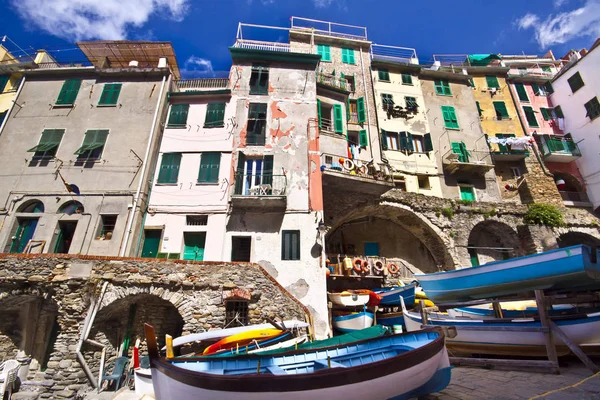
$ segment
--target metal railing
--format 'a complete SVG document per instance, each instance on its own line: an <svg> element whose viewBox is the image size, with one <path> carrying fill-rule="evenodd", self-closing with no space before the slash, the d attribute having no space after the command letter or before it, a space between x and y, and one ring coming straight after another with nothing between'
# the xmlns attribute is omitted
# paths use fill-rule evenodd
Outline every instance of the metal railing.
<svg viewBox="0 0 600 400"><path fill-rule="evenodd" d="M484 151L467 149L465 153L457 153L450 149L443 156L443 162L446 164L470 164L486 166L487 165L491 165L492 163L491 155L489 151Z"/></svg>
<svg viewBox="0 0 600 400"><path fill-rule="evenodd" d="M339 78L325 73L319 72L317 75L317 83L321 84L346 91L350 91L350 86L346 78Z"/></svg>
<svg viewBox="0 0 600 400"><path fill-rule="evenodd" d="M563 200L564 201L573 202L590 203L587 193L583 192L560 191L559 191L560 194Z"/></svg>
<svg viewBox="0 0 600 400"><path fill-rule="evenodd" d="M326 21L317 20L292 16L291 19L291 31L297 31L317 34L358 40L367 40L367 28L358 26L349 25Z"/></svg>
<svg viewBox="0 0 600 400"><path fill-rule="evenodd" d="M349 115L349 119L348 122L357 124L359 123L358 118L358 112L354 111L350 111Z"/></svg>
<svg viewBox="0 0 600 400"><path fill-rule="evenodd" d="M375 60L397 62L409 64L419 65L419 61L417 55L416 50L412 48L408 48L396 46L383 45L373 44L371 47L371 58Z"/></svg>
<svg viewBox="0 0 600 400"><path fill-rule="evenodd" d="M334 171L358 177L391 182L392 178L390 171L385 171L383 166L377 168L365 161L349 159L350 158L330 153L322 153L321 158L321 164L325 171L326 170Z"/></svg>
<svg viewBox="0 0 600 400"><path fill-rule="evenodd" d="M205 89L209 90L214 89L227 89L229 82L229 78L202 78L200 79L196 79L176 80L175 84L178 89L182 91L189 90L198 90Z"/></svg>
<svg viewBox="0 0 600 400"><path fill-rule="evenodd" d="M285 196L287 187L287 175L257 174L236 174L234 178L235 184L234 196Z"/></svg>
<svg viewBox="0 0 600 400"><path fill-rule="evenodd" d="M495 155L523 155L525 156L529 154L529 151L526 149L512 149L510 145L501 145L497 143L490 143L490 151Z"/></svg>
<svg viewBox="0 0 600 400"><path fill-rule="evenodd" d="M330 132L334 132L334 127L333 123L331 119L325 117L321 117L320 122L320 129Z"/></svg>
<svg viewBox="0 0 600 400"><path fill-rule="evenodd" d="M306 47L292 46L288 43L273 42L252 40L242 39L237 39L233 47L253 50L272 51L277 52L292 53L311 54L315 54L317 50L315 50L310 47Z"/></svg>
<svg viewBox="0 0 600 400"><path fill-rule="evenodd" d="M581 154L577 144L573 140L565 138L557 137L551 137L539 136L539 142L541 145L542 155L547 156L553 154L562 154L575 156L580 158Z"/></svg>
<svg viewBox="0 0 600 400"><path fill-rule="evenodd" d="M518 68L512 68L509 70L509 74L515 76L532 77L536 77L551 78L556 74L551 71L549 72L545 71L540 67L535 67L533 68L520 69Z"/></svg>
<svg viewBox="0 0 600 400"><path fill-rule="evenodd" d="M94 65L88 59L83 61L61 62L45 62L37 64L39 69L49 69L70 68L76 68L89 67Z"/></svg>

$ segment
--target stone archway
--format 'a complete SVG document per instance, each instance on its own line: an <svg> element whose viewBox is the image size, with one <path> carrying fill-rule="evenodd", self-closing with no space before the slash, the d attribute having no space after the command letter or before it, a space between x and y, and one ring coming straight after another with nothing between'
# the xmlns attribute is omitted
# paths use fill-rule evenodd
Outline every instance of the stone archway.
<svg viewBox="0 0 600 400"><path fill-rule="evenodd" d="M517 232L508 225L502 222L494 220L486 220L476 224L472 229L469 235L467 247L471 260L471 265L475 266L494 261L503 260L519 256L523 254L519 237Z"/></svg>
<svg viewBox="0 0 600 400"><path fill-rule="evenodd" d="M561 248L578 245L587 245L591 247L595 247L600 248L600 239L590 234L582 232L574 231L570 231L559 235L557 239L558 246Z"/></svg>

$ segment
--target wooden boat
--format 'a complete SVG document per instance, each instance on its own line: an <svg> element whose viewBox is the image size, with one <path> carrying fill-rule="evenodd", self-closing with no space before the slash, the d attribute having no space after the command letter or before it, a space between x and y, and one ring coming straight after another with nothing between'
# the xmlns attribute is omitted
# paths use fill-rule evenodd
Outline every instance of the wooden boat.
<svg viewBox="0 0 600 400"><path fill-rule="evenodd" d="M415 292L416 284L410 284L405 286L399 286L377 290L373 291L377 294L381 296L381 301L379 302L379 306L400 306L399 296L403 296L405 303L409 308L413 306L415 301Z"/></svg>
<svg viewBox="0 0 600 400"><path fill-rule="evenodd" d="M176 347L189 343L217 339L221 339L236 334L248 331L262 329L273 328L273 325L269 323L260 324L237 327L231 328L219 329L187 335L176 338L173 341L173 346ZM293 330L309 327L309 324L303 321L293 320L288 320L281 322L286 329Z"/></svg>
<svg viewBox="0 0 600 400"><path fill-rule="evenodd" d="M600 288L600 266L597 259L597 251L585 245L578 245L512 259L485 264L480 266L423 275L415 275L428 297L435 302L455 302L482 299L541 289L591 289Z"/></svg>
<svg viewBox="0 0 600 400"><path fill-rule="evenodd" d="M544 334L540 332L506 331L503 327L541 327L541 322L533 318L476 319L470 318L454 318L444 313L428 313L428 325L441 327L448 326L455 326L457 333L456 337L446 339L447 346L453 353L474 354L512 355L519 356L527 355L536 356L546 356ZM586 347L595 351L600 345L600 312L565 316L551 318L568 337L585 351ZM416 331L421 329L422 319L419 313L408 311L404 306L403 311L405 324L407 331ZM554 340L558 355L565 355L569 353L569 348L554 334ZM476 330L478 326L482 330Z"/></svg>
<svg viewBox="0 0 600 400"><path fill-rule="evenodd" d="M468 318L491 319L497 318L491 304L485 304L466 307L462 307L448 310L448 314L452 317L457 318ZM538 310L534 301L527 301L527 303L533 303L533 306L517 307L513 308L504 302L500 302L503 318L521 318L534 317L538 316ZM574 314L578 312L591 312L600 311L598 308L583 308L578 310L574 305L553 305L551 310L548 310L549 315L554 316Z"/></svg>
<svg viewBox="0 0 600 400"><path fill-rule="evenodd" d="M401 312L395 312L393 313L388 313L380 314L378 313L376 318L377 324L387 326L402 325L404 324L403 313Z"/></svg>
<svg viewBox="0 0 600 400"><path fill-rule="evenodd" d="M353 313L333 317L333 327L337 330L341 332L349 332L363 329L369 327L373 325L374 317L373 313L364 311L363 312Z"/></svg>
<svg viewBox="0 0 600 400"><path fill-rule="evenodd" d="M279 336L287 332L273 328L267 328L265 329L261 329L244 332L229 336L209 346L204 350L203 355L208 355L213 354L219 351L226 350L237 347L243 347L250 344L254 341L271 339Z"/></svg>
<svg viewBox="0 0 600 400"><path fill-rule="evenodd" d="M313 398L325 398L329 400L343 400L359 398L377 399L406 399L419 397L444 389L450 381L451 371L443 337L435 331L425 331L389 336L315 350L298 350L270 356L245 355L232 358L191 359L179 358L170 360L159 358L154 329L147 324L145 328L151 362L152 377L156 399L161 400L165 399L264 400L301 400Z"/></svg>
<svg viewBox="0 0 600 400"><path fill-rule="evenodd" d="M338 293L328 293L329 300L333 303L337 305L348 307L355 306L363 306L368 303L370 299L370 295L368 290L363 291L346 291Z"/></svg>

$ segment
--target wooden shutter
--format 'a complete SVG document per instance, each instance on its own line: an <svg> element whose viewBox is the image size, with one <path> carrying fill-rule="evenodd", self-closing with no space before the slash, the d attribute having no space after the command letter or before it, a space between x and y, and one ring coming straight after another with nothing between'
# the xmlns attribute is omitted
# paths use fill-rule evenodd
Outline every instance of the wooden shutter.
<svg viewBox="0 0 600 400"><path fill-rule="evenodd" d="M388 150L387 139L387 133L386 131L382 129L381 132L381 146L383 150Z"/></svg>
<svg viewBox="0 0 600 400"><path fill-rule="evenodd" d="M358 122L363 124L366 120L366 116L364 98L360 96L357 100L357 104Z"/></svg>
<svg viewBox="0 0 600 400"><path fill-rule="evenodd" d="M342 63L348 63L348 58L347 49L343 48L342 49Z"/></svg>
<svg viewBox="0 0 600 400"><path fill-rule="evenodd" d="M462 160L459 161L463 162L468 162L469 160L469 153L464 142L460 142L460 148L462 156Z"/></svg>
<svg viewBox="0 0 600 400"><path fill-rule="evenodd" d="M530 127L539 127L534 111L532 107L523 107L523 108L525 112L526 118Z"/></svg>
<svg viewBox="0 0 600 400"><path fill-rule="evenodd" d="M121 90L122 84L105 84L98 105L116 105L118 100L119 95Z"/></svg>
<svg viewBox="0 0 600 400"><path fill-rule="evenodd" d="M550 81L549 81L544 84L547 93L550 94L554 93L554 91L552 85Z"/></svg>
<svg viewBox="0 0 600 400"><path fill-rule="evenodd" d="M368 140L367 131L365 130L360 130L359 133L359 145L362 147L367 147L368 145Z"/></svg>
<svg viewBox="0 0 600 400"><path fill-rule="evenodd" d="M321 102L318 98L317 100L317 104L318 120L318 124L319 128L322 128L322 113Z"/></svg>
<svg viewBox="0 0 600 400"><path fill-rule="evenodd" d="M198 183L218 183L219 170L221 154L218 152L206 152L201 154L201 160L198 179Z"/></svg>
<svg viewBox="0 0 600 400"><path fill-rule="evenodd" d="M274 159L272 155L268 155L263 157L263 164L262 183L272 185L273 183L273 165Z"/></svg>
<svg viewBox="0 0 600 400"><path fill-rule="evenodd" d="M243 182L244 169L246 158L244 154L240 152L238 154L238 162L234 180L235 180L234 194L238 195L242 194Z"/></svg>
<svg viewBox="0 0 600 400"><path fill-rule="evenodd" d="M172 184L177 182L181 158L181 153L164 153L162 159L157 183L167 183Z"/></svg>
<svg viewBox="0 0 600 400"><path fill-rule="evenodd" d="M76 98L81 85L81 80L74 79L70 79L65 81L62 87L56 102L57 105L70 105L74 104Z"/></svg>
<svg viewBox="0 0 600 400"><path fill-rule="evenodd" d="M521 101L529 101L529 99L527 93L523 84L521 83L515 83L515 87L519 98Z"/></svg>
<svg viewBox="0 0 600 400"><path fill-rule="evenodd" d="M433 146L432 142L431 135L430 133L426 133L424 136L424 150L427 152L433 151Z"/></svg>
<svg viewBox="0 0 600 400"><path fill-rule="evenodd" d="M334 129L336 133L343 133L343 119L342 106L339 104L335 104L334 107Z"/></svg>
<svg viewBox="0 0 600 400"><path fill-rule="evenodd" d="M498 78L495 76L486 76L486 83L488 88L497 88L501 87L499 85Z"/></svg>
<svg viewBox="0 0 600 400"><path fill-rule="evenodd" d="M442 106L442 112L445 125L446 128L453 129L458 129L459 127L457 119L455 112L454 107L450 106Z"/></svg>
<svg viewBox="0 0 600 400"><path fill-rule="evenodd" d="M324 45L324 52L323 61L331 61L330 50L330 46L328 45Z"/></svg>
<svg viewBox="0 0 600 400"><path fill-rule="evenodd" d="M442 86L442 81L438 80L434 80L435 93L439 95L443 95L444 94L444 90Z"/></svg>
<svg viewBox="0 0 600 400"><path fill-rule="evenodd" d="M214 103L208 103L207 108L205 119L204 127L223 127L224 123L225 103L223 102L216 102Z"/></svg>
<svg viewBox="0 0 600 400"><path fill-rule="evenodd" d="M294 231L282 231L282 260L300 260L300 232L296 230Z"/></svg>
<svg viewBox="0 0 600 400"><path fill-rule="evenodd" d="M569 78L567 80L573 93L574 93L584 86L584 83L579 72L577 72Z"/></svg>
<svg viewBox="0 0 600 400"><path fill-rule="evenodd" d="M168 122L168 127L187 127L187 119L189 107L189 104L172 104L171 107L170 114Z"/></svg>
<svg viewBox="0 0 600 400"><path fill-rule="evenodd" d="M410 132L406 132L407 140L406 138L407 150L410 152L414 152L414 146L412 134Z"/></svg>
<svg viewBox="0 0 600 400"><path fill-rule="evenodd" d="M547 121L551 119L552 119L549 111L550 111L549 109L545 108L540 108L540 110L542 114L544 120Z"/></svg>
<svg viewBox="0 0 600 400"><path fill-rule="evenodd" d="M404 84L411 85L412 83L412 75L408 74L402 74L402 83Z"/></svg>
<svg viewBox="0 0 600 400"><path fill-rule="evenodd" d="M562 108L560 106L556 106L553 110L557 118L564 118L564 113L563 115Z"/></svg>
<svg viewBox="0 0 600 400"><path fill-rule="evenodd" d="M354 49L348 49L348 56L349 64L355 64L355 53Z"/></svg>
<svg viewBox="0 0 600 400"><path fill-rule="evenodd" d="M407 132L401 132L399 133L400 141L400 150L402 150L404 151L408 149L407 134Z"/></svg>
<svg viewBox="0 0 600 400"><path fill-rule="evenodd" d="M499 119L505 118L509 117L505 102L493 102L494 107L497 114L500 118Z"/></svg>

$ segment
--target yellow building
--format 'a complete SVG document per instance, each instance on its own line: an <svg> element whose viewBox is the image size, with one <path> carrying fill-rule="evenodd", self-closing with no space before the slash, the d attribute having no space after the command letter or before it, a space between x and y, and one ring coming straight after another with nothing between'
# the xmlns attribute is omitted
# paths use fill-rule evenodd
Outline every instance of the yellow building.
<svg viewBox="0 0 600 400"><path fill-rule="evenodd" d="M33 60L28 56L21 59L15 58L4 46L0 45L0 128L12 105L17 93L20 84L22 80L22 75L18 70L34 65Z"/></svg>

